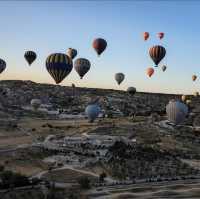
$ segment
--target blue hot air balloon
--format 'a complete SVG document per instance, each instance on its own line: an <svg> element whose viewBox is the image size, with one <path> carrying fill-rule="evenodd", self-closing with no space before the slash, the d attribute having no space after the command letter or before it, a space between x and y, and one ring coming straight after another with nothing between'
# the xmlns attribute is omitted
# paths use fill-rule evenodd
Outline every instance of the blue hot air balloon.
<svg viewBox="0 0 200 199"><path fill-rule="evenodd" d="M89 122L93 122L98 116L100 112L100 107L96 104L90 104L86 107L85 112L89 120Z"/></svg>

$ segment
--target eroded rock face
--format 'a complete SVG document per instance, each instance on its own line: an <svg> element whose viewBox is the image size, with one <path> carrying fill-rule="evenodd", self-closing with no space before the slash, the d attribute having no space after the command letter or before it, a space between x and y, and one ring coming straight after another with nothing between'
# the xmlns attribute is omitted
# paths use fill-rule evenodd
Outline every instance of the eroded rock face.
<svg viewBox="0 0 200 199"><path fill-rule="evenodd" d="M30 105L30 101L33 99L40 99L42 102L42 104L51 104L52 109L65 109L69 113L74 111L71 110L76 110L76 112L84 112L85 107L94 99L98 99L98 102L104 112L109 115L115 116L150 116L154 122L158 119L152 118L152 114L156 113L161 116L165 115L165 108L170 99L179 98L181 97L177 95L160 94L146 93L137 93L133 96L128 95L127 91L118 91L109 89L77 88L67 87L63 86L46 84L39 84L29 81L12 81L0 81L0 109L9 109L10 106L12 109ZM200 111L200 102L197 98L191 103L192 110L196 115L193 120L195 125L199 124L198 114Z"/></svg>

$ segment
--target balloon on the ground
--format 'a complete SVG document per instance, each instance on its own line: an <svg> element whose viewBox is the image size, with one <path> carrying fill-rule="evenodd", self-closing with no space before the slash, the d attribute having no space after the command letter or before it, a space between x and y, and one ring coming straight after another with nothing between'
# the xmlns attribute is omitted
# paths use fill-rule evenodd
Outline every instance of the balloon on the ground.
<svg viewBox="0 0 200 199"><path fill-rule="evenodd" d="M143 35L144 41L148 40L149 36L149 33L148 32L144 32Z"/></svg>
<svg viewBox="0 0 200 199"><path fill-rule="evenodd" d="M188 99L186 101L187 106L188 104L189 106L192 102L192 100Z"/></svg>
<svg viewBox="0 0 200 199"><path fill-rule="evenodd" d="M0 59L0 74L5 70L6 66L6 62L2 59Z"/></svg>
<svg viewBox="0 0 200 199"><path fill-rule="evenodd" d="M84 58L79 58L75 60L74 65L76 72L79 74L80 78L81 80L85 74L89 71L91 65L89 60L88 60Z"/></svg>
<svg viewBox="0 0 200 199"><path fill-rule="evenodd" d="M164 72L167 68L164 64L162 67L162 71Z"/></svg>
<svg viewBox="0 0 200 199"><path fill-rule="evenodd" d="M28 63L30 65L34 62L37 57L36 53L33 51L26 51L24 55L24 57Z"/></svg>
<svg viewBox="0 0 200 199"><path fill-rule="evenodd" d="M72 59L74 59L77 55L77 50L72 48L68 48L67 53L68 56Z"/></svg>
<svg viewBox="0 0 200 199"><path fill-rule="evenodd" d="M194 82L197 78L197 76L196 75L192 75L192 79Z"/></svg>
<svg viewBox="0 0 200 199"><path fill-rule="evenodd" d="M102 52L106 49L107 45L107 44L106 40L105 40L101 38L98 38L94 40L92 46L93 44L93 47L98 55L99 56L100 56Z"/></svg>
<svg viewBox="0 0 200 199"><path fill-rule="evenodd" d="M156 66L160 63L161 60L165 57L166 53L166 51L164 47L159 45L158 45L151 47L149 50L149 54Z"/></svg>
<svg viewBox="0 0 200 199"><path fill-rule="evenodd" d="M61 83L66 76L70 73L73 67L73 63L71 59L66 54L60 53L56 53L49 55L46 60L46 68L49 73L55 81L57 85L58 84Z"/></svg>
<svg viewBox="0 0 200 199"><path fill-rule="evenodd" d="M151 67L146 69L148 70L146 71L148 76L151 77L153 75L154 71L155 70Z"/></svg>
<svg viewBox="0 0 200 199"><path fill-rule="evenodd" d="M86 107L85 112L89 120L89 122L93 122L98 116L100 112L100 107L96 104L90 104Z"/></svg>
<svg viewBox="0 0 200 199"><path fill-rule="evenodd" d="M39 99L32 99L31 101L31 105L36 111L41 105L41 100Z"/></svg>
<svg viewBox="0 0 200 199"><path fill-rule="evenodd" d="M134 95L136 92L136 88L134 87L128 87L127 91L130 95Z"/></svg>
<svg viewBox="0 0 200 199"><path fill-rule="evenodd" d="M199 92L194 92L194 94L192 94L196 97L199 96Z"/></svg>
<svg viewBox="0 0 200 199"><path fill-rule="evenodd" d="M117 81L118 85L120 85L124 79L125 77L126 76L122 73L116 73L115 76L115 80Z"/></svg>
<svg viewBox="0 0 200 199"><path fill-rule="evenodd" d="M188 98L186 95L182 95L181 98L181 99L184 103Z"/></svg>
<svg viewBox="0 0 200 199"><path fill-rule="evenodd" d="M171 100L167 106L166 107L166 111L168 119L168 120L176 125L182 123L185 119L188 113L188 109L187 105L186 105L183 103L179 101Z"/></svg>
<svg viewBox="0 0 200 199"><path fill-rule="evenodd" d="M158 35L159 39L162 39L164 37L164 33L163 32L159 32Z"/></svg>

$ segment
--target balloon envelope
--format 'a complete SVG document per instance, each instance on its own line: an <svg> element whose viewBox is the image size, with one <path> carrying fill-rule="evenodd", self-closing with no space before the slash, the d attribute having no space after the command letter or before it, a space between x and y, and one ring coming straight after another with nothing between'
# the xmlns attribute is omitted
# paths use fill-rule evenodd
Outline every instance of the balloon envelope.
<svg viewBox="0 0 200 199"><path fill-rule="evenodd" d="M192 79L194 82L197 78L197 76L196 75L192 75Z"/></svg>
<svg viewBox="0 0 200 199"><path fill-rule="evenodd" d="M77 50L72 48L68 48L67 53L68 56L72 59L74 59L77 55Z"/></svg>
<svg viewBox="0 0 200 199"><path fill-rule="evenodd" d="M153 74L154 72L154 69L150 67L151 68L147 68L147 74L150 78Z"/></svg>
<svg viewBox="0 0 200 199"><path fill-rule="evenodd" d="M149 50L149 54L153 61L154 61L155 65L158 65L163 58L165 57L166 53L166 51L164 47L159 45L158 45L151 47Z"/></svg>
<svg viewBox="0 0 200 199"><path fill-rule="evenodd" d="M107 44L106 40L105 40L101 38L98 38L94 40L92 46L93 44L93 47L99 56L106 48L107 46Z"/></svg>
<svg viewBox="0 0 200 199"><path fill-rule="evenodd" d="M144 32L143 35L144 40L146 41L149 37L149 33L148 32Z"/></svg>
<svg viewBox="0 0 200 199"><path fill-rule="evenodd" d="M91 65L89 60L88 60L84 58L79 58L75 60L74 65L76 71L79 75L81 79L82 79L85 74L89 71Z"/></svg>
<svg viewBox="0 0 200 199"><path fill-rule="evenodd" d="M194 92L194 94L192 94L196 97L199 96L199 92Z"/></svg>
<svg viewBox="0 0 200 199"><path fill-rule="evenodd" d="M34 62L37 57L36 53L33 51L26 51L24 55L24 57L28 63L30 65Z"/></svg>
<svg viewBox="0 0 200 199"><path fill-rule="evenodd" d="M115 75L115 79L117 82L119 86L124 79L125 77L126 76L122 73L116 73Z"/></svg>
<svg viewBox="0 0 200 199"><path fill-rule="evenodd" d="M73 63L71 59L67 55L60 53L56 53L49 55L46 60L46 68L49 73L55 81L57 85L58 84L61 83L64 78L70 73L73 67Z"/></svg>
<svg viewBox="0 0 200 199"><path fill-rule="evenodd" d="M136 88L134 87L128 87L127 91L130 95L134 95L136 92Z"/></svg>
<svg viewBox="0 0 200 199"><path fill-rule="evenodd" d="M163 32L159 32L158 35L159 39L162 39L164 37L164 33Z"/></svg>
<svg viewBox="0 0 200 199"><path fill-rule="evenodd" d="M94 104L91 104L87 106L85 110L85 112L90 122L93 122L98 116L100 112L100 107L98 105Z"/></svg>
<svg viewBox="0 0 200 199"><path fill-rule="evenodd" d="M184 121L188 113L188 107L183 103L179 101L175 101L174 99L174 101L170 101L168 105L166 107L166 111L168 119L168 120L176 125Z"/></svg>
<svg viewBox="0 0 200 199"><path fill-rule="evenodd" d="M164 72L167 68L164 64L162 67L162 71Z"/></svg>
<svg viewBox="0 0 200 199"><path fill-rule="evenodd" d="M0 74L5 70L6 66L6 62L2 59L0 59Z"/></svg>
<svg viewBox="0 0 200 199"><path fill-rule="evenodd" d="M36 111L41 105L41 100L39 99L32 99L31 101L31 105Z"/></svg>

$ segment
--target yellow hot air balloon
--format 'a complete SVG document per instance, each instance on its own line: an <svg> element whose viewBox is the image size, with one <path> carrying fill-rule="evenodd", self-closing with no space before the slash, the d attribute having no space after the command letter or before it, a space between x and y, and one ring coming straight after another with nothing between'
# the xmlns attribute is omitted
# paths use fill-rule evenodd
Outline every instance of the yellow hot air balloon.
<svg viewBox="0 0 200 199"><path fill-rule="evenodd" d="M187 98L186 103L187 105L191 104L192 100L188 99Z"/></svg>

